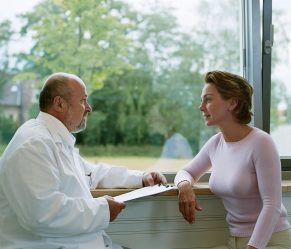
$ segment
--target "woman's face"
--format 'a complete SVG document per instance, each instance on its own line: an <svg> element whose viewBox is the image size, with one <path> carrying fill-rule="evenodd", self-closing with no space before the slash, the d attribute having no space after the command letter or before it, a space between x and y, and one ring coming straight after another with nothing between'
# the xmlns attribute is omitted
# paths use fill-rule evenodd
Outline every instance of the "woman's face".
<svg viewBox="0 0 291 249"><path fill-rule="evenodd" d="M201 103L199 108L203 115L203 117L207 126L212 126L214 125L220 127L225 123L233 119L231 111L235 108L236 104L236 102L232 100L234 99L224 100L221 95L213 84L206 83L203 88L201 96Z"/></svg>

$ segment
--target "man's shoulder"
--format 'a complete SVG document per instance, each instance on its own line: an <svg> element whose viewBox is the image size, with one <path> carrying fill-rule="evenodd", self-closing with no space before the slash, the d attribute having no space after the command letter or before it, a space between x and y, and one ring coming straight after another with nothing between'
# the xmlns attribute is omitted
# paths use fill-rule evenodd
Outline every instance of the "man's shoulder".
<svg viewBox="0 0 291 249"><path fill-rule="evenodd" d="M13 150L13 151L18 149L20 148L24 148L29 147L26 145L32 145L40 142L44 143L48 143L48 141L52 140L51 136L48 129L45 126L34 119L33 119L26 122L17 130L9 144L6 149L9 148Z"/></svg>
<svg viewBox="0 0 291 249"><path fill-rule="evenodd" d="M24 123L18 130L15 135L16 136L23 136L23 141L28 140L26 139L41 138L49 138L50 136L50 134L48 128L41 122L40 122L36 119L31 119Z"/></svg>
<svg viewBox="0 0 291 249"><path fill-rule="evenodd" d="M21 157L23 161L26 156L23 155L28 155L37 154L41 151L48 151L48 148L53 148L54 143L47 129L41 125L39 125L32 120L29 120L19 128L10 142L7 146L5 150L2 155L0 163L0 169L5 164L7 160L19 160Z"/></svg>

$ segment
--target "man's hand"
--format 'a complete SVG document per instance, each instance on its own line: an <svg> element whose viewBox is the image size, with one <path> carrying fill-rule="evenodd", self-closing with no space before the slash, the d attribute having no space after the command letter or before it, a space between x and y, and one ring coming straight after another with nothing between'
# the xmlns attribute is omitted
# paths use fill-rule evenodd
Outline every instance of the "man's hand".
<svg viewBox="0 0 291 249"><path fill-rule="evenodd" d="M148 172L144 174L142 180L144 188L146 186L152 186L156 184L167 184L167 180L166 180L165 176L158 172Z"/></svg>
<svg viewBox="0 0 291 249"><path fill-rule="evenodd" d="M179 194L178 199L179 197L179 210L182 214L185 220L189 222L191 224L195 222L195 210L200 211L202 211L202 209L198 204L196 200L196 198L191 185L188 181L184 181L178 184Z"/></svg>
<svg viewBox="0 0 291 249"><path fill-rule="evenodd" d="M106 199L108 203L110 212L110 222L116 219L116 218L121 211L121 210L125 208L125 203L121 202L119 202L115 201L113 197L109 196L104 196Z"/></svg>

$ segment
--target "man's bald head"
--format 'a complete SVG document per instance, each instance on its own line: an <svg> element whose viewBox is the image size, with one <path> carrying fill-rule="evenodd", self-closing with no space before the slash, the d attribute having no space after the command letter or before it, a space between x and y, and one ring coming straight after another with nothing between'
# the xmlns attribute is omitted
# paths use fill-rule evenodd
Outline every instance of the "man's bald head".
<svg viewBox="0 0 291 249"><path fill-rule="evenodd" d="M53 74L49 76L45 82L43 87L40 93L39 102L39 104L40 110L45 112L52 106L54 98L57 96L61 97L68 102L70 102L71 96L71 90L70 83L74 82L78 82L79 83L84 84L82 80L78 77L76 75L60 72Z"/></svg>

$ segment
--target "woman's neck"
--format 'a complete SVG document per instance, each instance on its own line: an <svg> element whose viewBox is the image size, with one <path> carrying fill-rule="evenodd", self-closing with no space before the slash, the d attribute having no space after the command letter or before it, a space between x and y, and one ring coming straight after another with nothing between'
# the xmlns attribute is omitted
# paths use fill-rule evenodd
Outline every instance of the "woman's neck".
<svg viewBox="0 0 291 249"><path fill-rule="evenodd" d="M234 123L230 125L229 125L226 127L218 127L222 133L224 138L226 142L236 142L241 140L247 136L253 129L253 128L245 124Z"/></svg>

